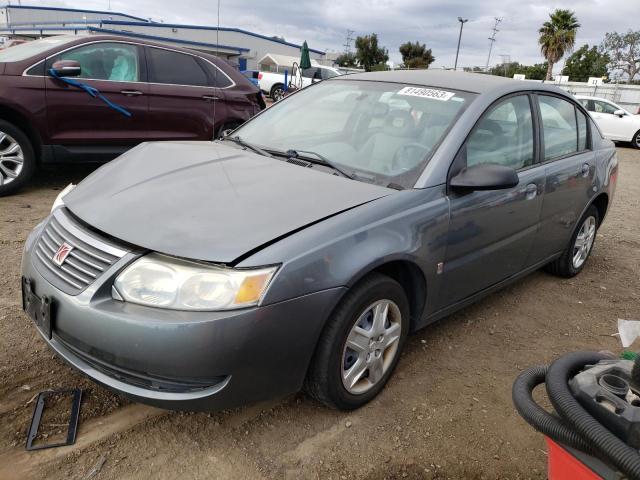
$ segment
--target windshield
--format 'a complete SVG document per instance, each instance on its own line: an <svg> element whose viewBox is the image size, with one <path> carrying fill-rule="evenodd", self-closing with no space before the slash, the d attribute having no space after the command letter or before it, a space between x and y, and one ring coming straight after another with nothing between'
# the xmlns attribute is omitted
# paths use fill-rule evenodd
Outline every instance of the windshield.
<svg viewBox="0 0 640 480"><path fill-rule="evenodd" d="M54 36L42 39L30 41L25 43L9 47L6 49L0 51L0 62L15 62L24 60L71 41L71 40L79 38L75 36Z"/></svg>
<svg viewBox="0 0 640 480"><path fill-rule="evenodd" d="M384 185L394 184L406 188L412 188L434 150L466 105L475 95L462 92L394 83L347 80L330 80L302 90L284 101L277 103L233 133L245 141L275 153L281 153L291 150L299 152L301 157L313 158L312 154L320 155L358 180Z"/></svg>

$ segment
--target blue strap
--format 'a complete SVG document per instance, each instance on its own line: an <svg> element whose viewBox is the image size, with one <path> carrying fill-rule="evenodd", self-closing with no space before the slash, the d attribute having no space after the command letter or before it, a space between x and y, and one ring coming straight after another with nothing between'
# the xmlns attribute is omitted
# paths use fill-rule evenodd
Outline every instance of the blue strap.
<svg viewBox="0 0 640 480"><path fill-rule="evenodd" d="M130 112L121 106L114 103L101 94L99 90L94 87L88 85L71 79L66 77L59 76L55 70L51 68L48 72L51 76L64 82L70 85L78 88L88 93L91 97L99 99L105 103L111 108L117 111L127 117L131 117L132 116L131 112Z"/></svg>

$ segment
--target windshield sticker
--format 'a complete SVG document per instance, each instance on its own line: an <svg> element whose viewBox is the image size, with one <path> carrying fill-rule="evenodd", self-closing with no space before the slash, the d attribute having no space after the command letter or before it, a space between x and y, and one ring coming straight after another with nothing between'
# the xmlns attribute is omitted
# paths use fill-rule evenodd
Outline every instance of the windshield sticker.
<svg viewBox="0 0 640 480"><path fill-rule="evenodd" d="M456 93L446 91L427 88L411 87L404 87L396 94L400 95L413 96L425 98L429 98L442 101L447 101L453 97Z"/></svg>

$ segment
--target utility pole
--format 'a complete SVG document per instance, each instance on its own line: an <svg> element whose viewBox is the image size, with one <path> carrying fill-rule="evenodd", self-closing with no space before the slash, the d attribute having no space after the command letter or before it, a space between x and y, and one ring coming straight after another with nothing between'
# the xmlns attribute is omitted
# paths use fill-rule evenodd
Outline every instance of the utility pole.
<svg viewBox="0 0 640 480"><path fill-rule="evenodd" d="M495 37L498 31L499 31L497 27L501 22L504 19L501 17L494 17L495 22L494 26L492 30L493 31L492 35L487 39L490 40L490 46L486 64L485 68L485 72L489 70L489 66L492 50L493 45L496 40Z"/></svg>
<svg viewBox="0 0 640 480"><path fill-rule="evenodd" d="M353 34L356 32L353 30L349 30L348 28L346 37L345 42L346 43L342 45L345 47L344 53L346 54L350 54L351 52L351 43L353 40Z"/></svg>
<svg viewBox="0 0 640 480"><path fill-rule="evenodd" d="M460 28L458 41L456 55L454 67L454 71L456 71L457 67L459 52L461 40L463 25L469 20L461 18L459 15L458 20L460 23Z"/></svg>

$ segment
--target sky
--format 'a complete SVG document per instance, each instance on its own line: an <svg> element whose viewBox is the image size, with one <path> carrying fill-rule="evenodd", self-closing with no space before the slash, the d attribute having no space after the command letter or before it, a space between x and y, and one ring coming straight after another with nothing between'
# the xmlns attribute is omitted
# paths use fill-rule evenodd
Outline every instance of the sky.
<svg viewBox="0 0 640 480"><path fill-rule="evenodd" d="M380 45L387 48L392 62L401 62L398 46L406 41L417 41L426 44L436 58L434 67L453 67L459 31L458 15L468 19L463 30L458 66L482 66L486 64L492 30L495 17L502 17L492 54L491 65L501 63L504 54L524 65L543 62L537 43L537 30L555 8L567 8L575 12L581 27L577 33L576 48L584 44L598 45L608 31L624 32L630 29L638 29L638 0L569 0L561 2L514 0L451 1L415 0L220 0L220 25L245 29L271 36L278 35L295 44L307 40L312 49L343 52L348 29L355 31L354 36L377 33ZM59 6L103 10L112 10L167 23L183 23L205 25L217 25L217 0L56 0L34 1L23 0L22 5Z"/></svg>

